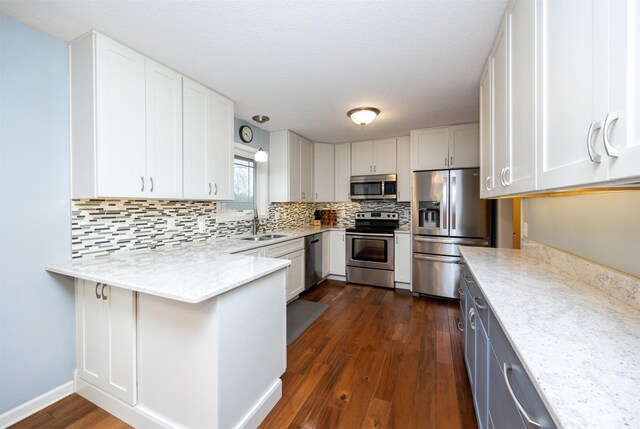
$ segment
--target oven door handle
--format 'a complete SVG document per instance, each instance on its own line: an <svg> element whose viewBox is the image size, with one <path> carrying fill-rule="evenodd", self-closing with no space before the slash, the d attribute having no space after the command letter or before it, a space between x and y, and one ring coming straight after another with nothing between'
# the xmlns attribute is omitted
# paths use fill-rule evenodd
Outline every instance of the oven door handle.
<svg viewBox="0 0 640 429"><path fill-rule="evenodd" d="M445 237L431 238L413 235L413 240L419 242L425 242L443 244L448 244L463 245L467 244L473 246L488 245L490 240L474 239L467 240L459 238L449 238Z"/></svg>
<svg viewBox="0 0 640 429"><path fill-rule="evenodd" d="M346 232L346 235L352 237L356 237L360 236L365 237L394 237L394 234L390 233L362 233L350 232Z"/></svg>
<svg viewBox="0 0 640 429"><path fill-rule="evenodd" d="M461 258L460 257L440 256L431 255L417 254L413 254L414 259L429 261L448 263L453 263L458 264Z"/></svg>

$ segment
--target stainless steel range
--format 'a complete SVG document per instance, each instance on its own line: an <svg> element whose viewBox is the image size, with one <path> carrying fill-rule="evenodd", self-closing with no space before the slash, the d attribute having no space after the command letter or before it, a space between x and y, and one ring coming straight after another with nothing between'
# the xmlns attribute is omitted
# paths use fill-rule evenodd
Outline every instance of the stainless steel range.
<svg viewBox="0 0 640 429"><path fill-rule="evenodd" d="M346 229L346 276L347 282L363 284L390 288L394 288L394 231L399 227L399 215L395 212L360 212L356 214L355 227Z"/></svg>

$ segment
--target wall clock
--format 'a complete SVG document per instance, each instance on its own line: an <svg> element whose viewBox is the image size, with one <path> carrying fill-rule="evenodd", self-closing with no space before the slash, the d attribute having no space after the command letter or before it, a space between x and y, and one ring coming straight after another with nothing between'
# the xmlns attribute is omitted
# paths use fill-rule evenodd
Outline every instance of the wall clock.
<svg viewBox="0 0 640 429"><path fill-rule="evenodd" d="M252 129L248 126L244 125L239 128L239 135L241 139L244 143L248 143L252 141L253 137L253 133Z"/></svg>

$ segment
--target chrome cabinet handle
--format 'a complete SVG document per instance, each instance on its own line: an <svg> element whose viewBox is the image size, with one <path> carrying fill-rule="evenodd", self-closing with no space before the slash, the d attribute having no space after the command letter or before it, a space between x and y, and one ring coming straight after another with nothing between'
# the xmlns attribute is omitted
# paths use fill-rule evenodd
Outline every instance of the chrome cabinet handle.
<svg viewBox="0 0 640 429"><path fill-rule="evenodd" d="M513 369L511 364L505 362L503 365L503 374L506 386L520 413L529 425L536 426L534 427L542 428L541 424L531 419L531 418L517 399L509 381L508 372Z"/></svg>
<svg viewBox="0 0 640 429"><path fill-rule="evenodd" d="M451 155L450 160L450 165L454 165L454 159Z"/></svg>
<svg viewBox="0 0 640 429"><path fill-rule="evenodd" d="M603 132L603 139L606 152L608 156L616 158L619 157L619 153L617 149L612 145L609 139L609 134L610 128L613 123L614 122L619 119L619 111L614 111L608 113L605 119L604 127Z"/></svg>
<svg viewBox="0 0 640 429"><path fill-rule="evenodd" d="M101 296L98 292L98 287L102 284L100 283L96 283L95 290L95 294L97 299L100 299L101 297Z"/></svg>
<svg viewBox="0 0 640 429"><path fill-rule="evenodd" d="M370 164L370 172L373 172L373 168Z"/></svg>
<svg viewBox="0 0 640 429"><path fill-rule="evenodd" d="M101 291L102 298L103 300L107 300L109 296L105 295L105 287L108 285L104 284L103 285Z"/></svg>
<svg viewBox="0 0 640 429"><path fill-rule="evenodd" d="M473 320L476 314L474 308L471 308L468 313L468 318L470 326L473 329L471 330L475 330L475 323Z"/></svg>
<svg viewBox="0 0 640 429"><path fill-rule="evenodd" d="M504 178L505 169L504 168L501 170L500 177L500 181L502 186L504 187L506 186Z"/></svg>
<svg viewBox="0 0 640 429"><path fill-rule="evenodd" d="M460 288L457 289L460 295L463 296L465 295L462 289Z"/></svg>
<svg viewBox="0 0 640 429"><path fill-rule="evenodd" d="M144 177L142 176L140 176L141 182L141 192L145 191L144 190Z"/></svg>
<svg viewBox="0 0 640 429"><path fill-rule="evenodd" d="M214 189L215 187L214 195L217 195L218 191L217 183L214 183Z"/></svg>
<svg viewBox="0 0 640 429"><path fill-rule="evenodd" d="M458 322L457 326L460 331L463 332L464 332L464 329L462 327L462 322L460 322L462 321Z"/></svg>
<svg viewBox="0 0 640 429"><path fill-rule="evenodd" d="M445 157L444 162L446 167L447 165L448 167L448 157Z"/></svg>
<svg viewBox="0 0 640 429"><path fill-rule="evenodd" d="M211 195L212 193L212 186L210 181L208 184L208 194Z"/></svg>
<svg viewBox="0 0 640 429"><path fill-rule="evenodd" d="M151 176L150 178L150 192L153 192L154 186L153 178Z"/></svg>
<svg viewBox="0 0 640 429"><path fill-rule="evenodd" d="M601 154L596 152L595 151L592 146L593 142L593 137L595 134L595 132L601 128L601 123L598 121L592 122L590 126L588 131L587 142L587 148L589 156L592 162L599 163L601 162Z"/></svg>
<svg viewBox="0 0 640 429"><path fill-rule="evenodd" d="M315 196L316 201L318 198L318 194L316 191Z"/></svg>
<svg viewBox="0 0 640 429"><path fill-rule="evenodd" d="M510 172L511 172L510 166L508 166L504 168L504 182L506 187L510 186L511 182L511 176ZM507 181L507 174L509 174L509 178Z"/></svg>
<svg viewBox="0 0 640 429"><path fill-rule="evenodd" d="M377 172L377 165L374 165L373 168L374 168L374 172Z"/></svg>
<svg viewBox="0 0 640 429"><path fill-rule="evenodd" d="M474 299L473 299L476 306L480 309L485 309L487 308L486 305L483 305L479 303L479 301L478 297L474 297Z"/></svg>
<svg viewBox="0 0 640 429"><path fill-rule="evenodd" d="M490 181L491 177L489 176L488 175L485 181L485 189L488 191L490 191Z"/></svg>

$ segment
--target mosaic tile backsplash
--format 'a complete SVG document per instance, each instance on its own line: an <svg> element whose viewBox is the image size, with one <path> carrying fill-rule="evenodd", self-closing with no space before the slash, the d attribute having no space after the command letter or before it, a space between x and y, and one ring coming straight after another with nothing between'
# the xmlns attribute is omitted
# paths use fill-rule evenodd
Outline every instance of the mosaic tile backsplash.
<svg viewBox="0 0 640 429"><path fill-rule="evenodd" d="M217 202L193 201L138 200L72 200L72 258L96 257L129 250L175 245L186 242L203 241L214 237L221 238L249 234L251 230L251 220L235 220L217 219ZM268 218L260 221L265 231L278 230L306 225L310 224L315 210L332 209L337 211L339 225L348 226L353 224L356 212L376 210L395 211L399 213L401 226L410 225L410 203L364 201L349 203L272 203L269 207ZM204 232L200 232L199 219L204 223ZM167 219L175 220L175 225L168 224Z"/></svg>

